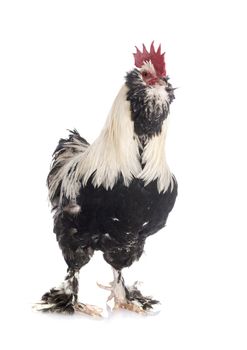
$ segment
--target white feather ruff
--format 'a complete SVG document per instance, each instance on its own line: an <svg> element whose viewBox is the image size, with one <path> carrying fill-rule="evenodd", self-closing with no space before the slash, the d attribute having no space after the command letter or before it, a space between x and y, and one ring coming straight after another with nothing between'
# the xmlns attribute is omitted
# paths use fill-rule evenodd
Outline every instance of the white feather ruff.
<svg viewBox="0 0 247 350"><path fill-rule="evenodd" d="M63 154L61 158L57 160L62 166L51 181L50 188L50 198L54 195L59 183L61 183L61 196L64 195L68 198L75 199L79 192L81 185L85 186L93 174L93 184L96 188L101 185L107 189L112 189L118 178L121 173L124 183L127 187L134 177L141 179L147 184L157 179L158 188L159 192L166 191L171 183L173 185L173 178L166 161L165 152L165 143L167 128L167 120L164 121L161 133L157 136L152 137L145 146L141 158L139 151L140 144L138 138L134 132L134 124L131 118L130 102L128 101L126 96L128 89L126 85L122 86L114 102L108 117L104 128L99 136L91 146L83 146L78 144L78 153L73 154ZM164 99L164 92L162 92L163 96L160 97ZM141 164L145 164L143 170Z"/></svg>
<svg viewBox="0 0 247 350"><path fill-rule="evenodd" d="M138 174L138 178L142 179L146 185L155 180L157 180L158 190L160 192L165 192L168 188L171 183L173 189L173 177L166 160L165 149L165 144L167 129L168 120L166 119L163 123L162 130L160 134L152 137L146 145L143 152L142 159L142 163L145 165L142 171Z"/></svg>

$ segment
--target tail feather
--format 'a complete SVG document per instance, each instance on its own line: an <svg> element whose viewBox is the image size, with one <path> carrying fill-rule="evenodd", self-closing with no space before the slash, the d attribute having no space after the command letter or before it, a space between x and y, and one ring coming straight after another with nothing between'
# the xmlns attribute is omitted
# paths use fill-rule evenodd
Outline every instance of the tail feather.
<svg viewBox="0 0 247 350"><path fill-rule="evenodd" d="M89 143L83 138L80 135L76 129L68 131L70 132L68 139L60 139L58 145L55 150L53 154L53 158L50 171L47 178L47 183L49 191L49 197L51 202L54 210L56 208L60 198L61 182L62 182L58 175L62 169L69 161L80 153L82 153L89 147Z"/></svg>

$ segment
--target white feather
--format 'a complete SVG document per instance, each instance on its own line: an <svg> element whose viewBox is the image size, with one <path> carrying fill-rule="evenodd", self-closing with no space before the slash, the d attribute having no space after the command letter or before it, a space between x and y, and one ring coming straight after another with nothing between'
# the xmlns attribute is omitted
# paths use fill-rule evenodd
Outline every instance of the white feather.
<svg viewBox="0 0 247 350"><path fill-rule="evenodd" d="M142 161L145 165L142 171L138 174L138 178L142 179L146 185L155 180L157 180L158 190L160 192L165 192L168 188L170 184L173 188L173 177L166 160L165 149L165 144L167 129L168 120L166 119L163 123L162 130L160 134L152 137L146 145L144 149L142 157Z"/></svg>
<svg viewBox="0 0 247 350"><path fill-rule="evenodd" d="M70 199L75 199L79 192L81 185L86 186L89 179L93 174L92 184L96 187L102 186L107 189L113 188L121 173L125 185L128 186L134 177L144 180L146 186L152 181L157 180L158 188L159 192L166 191L171 183L173 185L173 178L166 161L165 152L165 143L167 128L167 119L163 122L162 132L158 135L151 138L145 146L141 158L139 152L140 142L134 131L134 124L131 118L130 104L126 96L128 89L126 85L122 86L114 102L108 117L104 128L99 136L91 146L78 144L78 153L74 154L65 154L56 161L63 165L53 178L50 187L50 197L54 194L59 183L62 182L61 189L61 199L63 195ZM153 95L161 103L168 98L167 94L164 88L157 86L149 90L149 94ZM143 170L141 164L145 164Z"/></svg>
<svg viewBox="0 0 247 350"><path fill-rule="evenodd" d="M116 182L121 173L125 184L127 187L133 178L137 177L141 170L141 166L139 158L138 142L134 135L134 125L131 119L130 105L126 98L127 88L125 84L121 89L114 102L105 126L100 135L92 145L69 161L64 168L60 176L62 180L62 189L65 195L69 198L75 198L80 186L80 178L84 187L93 173L93 184L96 188L101 185L107 189L112 188ZM76 171L70 171L71 168Z"/></svg>

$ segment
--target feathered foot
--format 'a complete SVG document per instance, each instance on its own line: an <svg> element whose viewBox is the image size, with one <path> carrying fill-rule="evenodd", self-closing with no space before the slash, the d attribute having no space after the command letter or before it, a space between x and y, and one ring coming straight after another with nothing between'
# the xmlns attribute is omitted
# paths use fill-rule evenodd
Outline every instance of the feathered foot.
<svg viewBox="0 0 247 350"><path fill-rule="evenodd" d="M48 293L44 294L40 303L35 303L34 307L37 311L48 312L53 312L67 314L72 314L76 313L89 315L92 316L101 317L104 310L96 306L77 302L74 295L67 295L61 290L53 288Z"/></svg>
<svg viewBox="0 0 247 350"><path fill-rule="evenodd" d="M125 286L123 278L120 271L114 270L114 281L110 283L110 286L104 286L98 283L98 287L111 291L111 293L107 301L108 302L113 300L114 304L113 309L124 309L138 313L142 314L146 314L153 310L153 306L160 302L150 297L146 297L142 295L140 291L137 287L138 281L133 286L129 287Z"/></svg>
<svg viewBox="0 0 247 350"><path fill-rule="evenodd" d="M141 313L143 312L147 312L153 309L153 306L159 303L159 301L151 298L152 297L147 296L143 296L139 289L137 287L138 282L136 282L133 286L126 288L125 289L126 293L126 297L127 303L123 304L120 304L120 308L124 308L129 309L133 311Z"/></svg>
<svg viewBox="0 0 247 350"><path fill-rule="evenodd" d="M75 312L82 313L93 316L101 316L103 310L95 306L79 303L77 299L78 291L78 272L69 271L68 275L66 276L65 280L59 288L53 288L42 296L41 302L34 305L34 308L39 311L48 312L53 312L67 314L74 314Z"/></svg>
<svg viewBox="0 0 247 350"><path fill-rule="evenodd" d="M66 292L62 285L60 288L53 288L48 292L43 295L40 303L36 303L34 306L35 309L39 311L48 312L53 312L71 314L75 313L76 298L75 294L70 293L66 293Z"/></svg>

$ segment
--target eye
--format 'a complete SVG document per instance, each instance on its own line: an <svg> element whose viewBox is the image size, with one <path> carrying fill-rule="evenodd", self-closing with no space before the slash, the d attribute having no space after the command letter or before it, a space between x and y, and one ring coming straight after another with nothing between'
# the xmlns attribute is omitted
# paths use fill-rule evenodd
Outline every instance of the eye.
<svg viewBox="0 0 247 350"><path fill-rule="evenodd" d="M146 78L150 75L149 74L147 71L143 71L145 72L142 72L142 76L145 78Z"/></svg>

